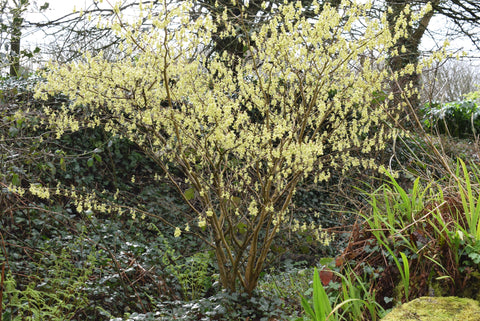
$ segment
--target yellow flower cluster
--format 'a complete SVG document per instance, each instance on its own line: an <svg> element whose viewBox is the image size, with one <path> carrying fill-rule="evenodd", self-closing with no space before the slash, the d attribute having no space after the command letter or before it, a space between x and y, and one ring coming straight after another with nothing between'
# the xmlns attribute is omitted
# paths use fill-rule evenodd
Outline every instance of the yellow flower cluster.
<svg viewBox="0 0 480 321"><path fill-rule="evenodd" d="M37 196L44 199L49 199L50 197L50 192L49 188L45 187L44 187L40 184L31 184L29 188L29 192L33 195Z"/></svg>

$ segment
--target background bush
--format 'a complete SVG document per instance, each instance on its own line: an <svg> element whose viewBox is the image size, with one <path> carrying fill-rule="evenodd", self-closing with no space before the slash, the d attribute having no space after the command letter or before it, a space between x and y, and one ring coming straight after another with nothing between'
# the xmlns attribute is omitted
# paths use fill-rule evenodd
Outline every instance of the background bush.
<svg viewBox="0 0 480 321"><path fill-rule="evenodd" d="M462 138L471 137L475 134L478 134L480 129L480 109L476 101L472 100L465 100L461 101L446 103L428 103L421 109L424 117L424 123L426 128L442 134L448 134L452 136Z"/></svg>

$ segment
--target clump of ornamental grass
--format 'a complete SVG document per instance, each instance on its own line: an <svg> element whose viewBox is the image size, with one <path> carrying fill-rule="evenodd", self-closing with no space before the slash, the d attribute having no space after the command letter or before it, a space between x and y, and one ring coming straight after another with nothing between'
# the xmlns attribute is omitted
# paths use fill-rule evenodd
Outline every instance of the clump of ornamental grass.
<svg viewBox="0 0 480 321"><path fill-rule="evenodd" d="M200 17L193 22L188 17L190 1L164 5L163 11L155 13L147 6L139 18L151 21L150 30L143 30L140 23L123 21L121 17L109 26L124 41L122 45L126 56L114 61L86 53L82 61L63 65L52 63L45 75L46 82L38 87L37 96L45 99L61 92L72 101L58 109L45 107L46 123L54 128L58 137L67 131L100 126L113 135L134 142L163 170L154 174L159 180L165 177L176 187L195 215L187 218L188 224L181 226L172 225L172 231L178 238L184 233L195 233L214 250L222 286L231 291L241 290L251 294L255 288L275 236L281 228L290 228L294 231L309 229L324 243L330 238L317 224L307 225L292 218L292 200L298 184L308 177L318 182L328 180L332 170L346 171L352 168L376 169L376 163L367 155L384 148L387 140L397 134L388 127L386 109L393 96L377 99L394 76L381 67L389 56L397 54L392 48L397 39L405 36L406 20L401 18L394 29L387 28L385 15L377 19L367 18L368 7L346 1L337 9L314 2L315 18L303 17L300 1L272 9L271 20L254 30L243 30L244 57L208 53L205 49L216 30L210 16ZM56 193L73 197L79 212L105 212L123 214L126 210L99 199L92 193L76 191L73 187L50 187L32 184L29 191L45 199ZM223 37L235 37L244 26L240 6L240 14L230 21L225 11ZM361 25L362 32L353 37L349 31ZM409 65L402 73L414 73L416 68ZM140 211L131 208L128 213L135 217ZM397 30L393 36L388 30Z"/></svg>

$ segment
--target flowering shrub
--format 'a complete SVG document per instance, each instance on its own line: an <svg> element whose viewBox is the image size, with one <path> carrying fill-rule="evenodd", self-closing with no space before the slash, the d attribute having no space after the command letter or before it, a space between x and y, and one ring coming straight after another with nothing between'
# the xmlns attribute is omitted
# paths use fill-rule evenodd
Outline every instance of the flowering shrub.
<svg viewBox="0 0 480 321"><path fill-rule="evenodd" d="M107 132L135 143L163 170L154 174L159 178L166 176L179 191L196 216L189 218L187 225L177 226L171 231L178 237L185 233L195 233L214 249L222 285L231 292L240 288L249 294L255 289L268 252L276 234L283 227L313 230L318 239L328 242L328 237L319 226L305 224L291 219L291 201L298 184L306 177L314 177L315 181L329 180L331 169L347 170L353 167L376 168L374 160L367 155L385 146L385 140L393 135L385 123L387 116L385 109L392 97L379 101L375 94L383 91L391 75L380 67L388 56L397 54L391 49L397 39L405 35L406 21L401 18L397 23L395 36L390 34L385 17L374 21L366 16L367 7L344 2L339 10L316 3L316 18L302 17L301 1L272 9L272 19L257 29L246 32L248 39L243 39L246 55L240 60L227 55L209 55L203 50L210 41L215 28L209 16L190 21L188 14L191 3L183 1L165 7L159 14L146 7L139 18L151 20L152 28L146 31L141 29L139 23L120 21L109 26L125 40L124 47L129 56L113 61L86 53L83 62L62 65L52 64L45 75L47 82L38 87L37 97L47 99L49 95L64 93L72 102L59 109L45 108L49 123L60 137L66 130L75 131L81 128L103 126ZM96 200L94 195L81 196L74 189L67 194L76 198L77 211L123 213L123 209ZM227 37L236 36L238 28L242 28L242 15L232 22L225 12L224 19L227 27L222 36ZM29 191L43 197L64 191L34 185ZM365 26L361 35L352 36L349 31L360 23ZM408 66L403 73L414 72L415 68Z"/></svg>

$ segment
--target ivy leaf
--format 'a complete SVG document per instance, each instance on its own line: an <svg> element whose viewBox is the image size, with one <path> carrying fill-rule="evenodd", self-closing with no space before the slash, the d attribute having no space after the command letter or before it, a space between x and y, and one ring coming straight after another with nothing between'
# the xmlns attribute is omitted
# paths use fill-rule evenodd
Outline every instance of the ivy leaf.
<svg viewBox="0 0 480 321"><path fill-rule="evenodd" d="M45 10L49 8L49 4L50 3L46 2L41 6L40 6L39 10L41 11Z"/></svg>
<svg viewBox="0 0 480 321"><path fill-rule="evenodd" d="M238 233L243 235L244 234L247 232L247 225L244 223L241 223L237 224Z"/></svg>
<svg viewBox="0 0 480 321"><path fill-rule="evenodd" d="M66 164L64 159L63 156L60 160L60 166L63 171L66 171Z"/></svg>
<svg viewBox="0 0 480 321"><path fill-rule="evenodd" d="M193 187L190 188L186 190L185 189L184 195L186 200L191 200L193 199L195 195L195 191Z"/></svg>
<svg viewBox="0 0 480 321"><path fill-rule="evenodd" d="M20 179L18 174L14 173L12 176L12 185L16 186L20 186Z"/></svg>

